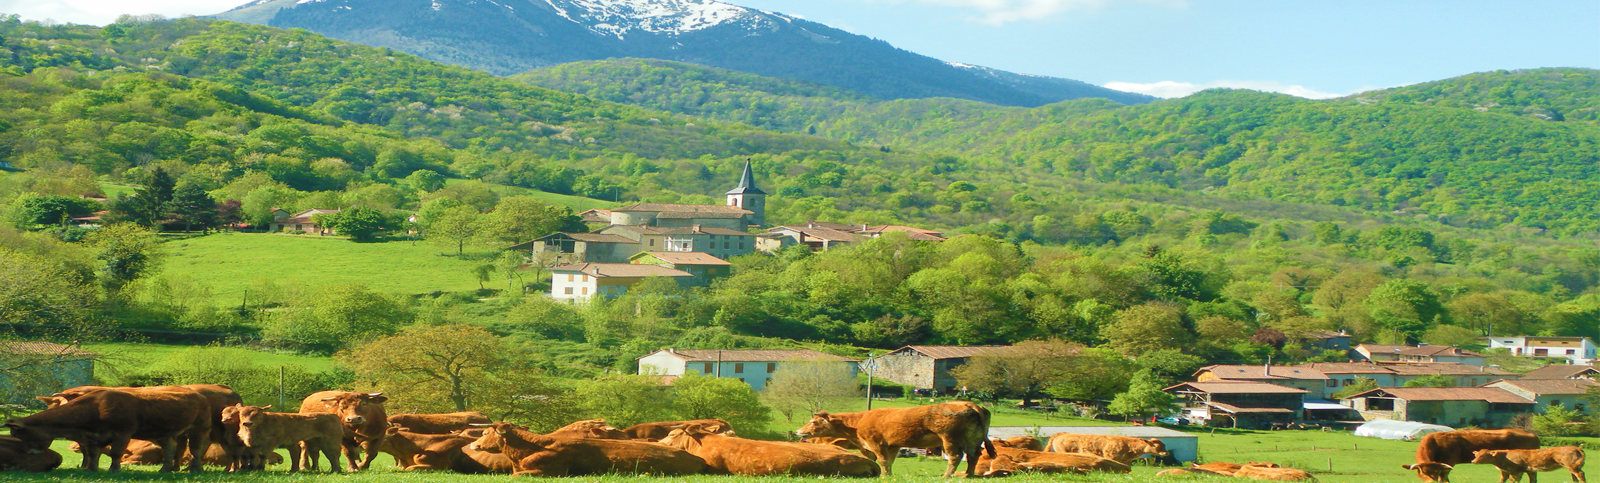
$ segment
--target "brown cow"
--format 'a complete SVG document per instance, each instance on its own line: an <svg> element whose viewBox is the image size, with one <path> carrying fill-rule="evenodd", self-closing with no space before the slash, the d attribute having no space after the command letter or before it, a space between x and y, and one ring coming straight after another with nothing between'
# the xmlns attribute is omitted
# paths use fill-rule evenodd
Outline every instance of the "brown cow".
<svg viewBox="0 0 1600 483"><path fill-rule="evenodd" d="M1571 473L1573 481L1586 483L1586 477L1582 468L1585 463L1585 453L1580 446L1562 446L1535 450L1520 449L1514 450L1480 450L1474 453L1475 458L1470 462L1476 464L1492 464L1501 471L1501 483L1505 482L1508 478L1514 481L1520 481L1522 475L1527 474L1530 483L1537 483L1537 473L1565 468Z"/></svg>
<svg viewBox="0 0 1600 483"><path fill-rule="evenodd" d="M476 440L476 438L453 434L428 434L412 432L398 426L390 426L386 431L386 435L380 449L394 457L397 463L405 470L451 470L458 473L473 474L491 473L490 468L484 466L465 454L462 449Z"/></svg>
<svg viewBox="0 0 1600 483"><path fill-rule="evenodd" d="M833 446L846 450L859 450L860 448L845 438L827 437L814 437L802 440L807 443Z"/></svg>
<svg viewBox="0 0 1600 483"><path fill-rule="evenodd" d="M62 459L60 454L47 448L42 450L31 448L15 437L7 435L0 435L0 471L48 472L60 466Z"/></svg>
<svg viewBox="0 0 1600 483"><path fill-rule="evenodd" d="M210 405L209 414L212 420L212 431L208 439L212 442L205 455L209 460L211 451L219 448L225 455L224 460L228 461L227 468L231 470L260 469L259 464L264 455L256 453L247 456L243 455L244 445L239 439L237 426L229 427L223 420L222 413L225 408L238 404L243 405L243 400L237 393L227 386L211 384L193 384L181 386L195 391L205 397Z"/></svg>
<svg viewBox="0 0 1600 483"><path fill-rule="evenodd" d="M988 477L1003 477L1026 472L1046 474L1054 474L1067 473L1083 475L1089 472L1080 468L1059 463L1042 461L1023 463L1018 463L1005 454L1001 454L993 459L986 458L981 460L988 464L982 475Z"/></svg>
<svg viewBox="0 0 1600 483"><path fill-rule="evenodd" d="M340 417L345 428L345 435L341 443L348 465L349 472L368 469L372 461L378 455L388 423L383 404L388 399L380 393L364 393L341 391L321 391L304 398L299 413L323 413L334 414ZM366 453L364 460L360 455L364 449Z"/></svg>
<svg viewBox="0 0 1600 483"><path fill-rule="evenodd" d="M1067 468L1075 468L1077 473L1093 471L1124 474L1132 472L1130 466L1114 460L1084 453L1055 453L1022 449L998 445L994 448L998 455L994 457L979 457L978 462L979 470L985 473L991 473L1008 464L1014 465L1018 470L1040 472L1063 472ZM1001 462L999 457L1005 457L1006 461Z"/></svg>
<svg viewBox="0 0 1600 483"><path fill-rule="evenodd" d="M1515 429L1501 429L1497 430L1461 430L1431 433L1423 437L1415 455L1416 463L1411 465L1403 465L1402 468L1414 470L1423 482L1449 482L1449 474L1454 465L1471 462L1474 457L1473 452L1484 449L1538 449L1539 443L1537 435L1527 431Z"/></svg>
<svg viewBox="0 0 1600 483"><path fill-rule="evenodd" d="M550 437L569 438L605 439L616 439L621 440L632 439L627 433L607 424L605 419L589 419L574 422L545 435Z"/></svg>
<svg viewBox="0 0 1600 483"><path fill-rule="evenodd" d="M1002 446L1011 448L1038 451L1045 451L1045 445L1039 439L1029 436L1019 436L1008 438L991 440L998 447Z"/></svg>
<svg viewBox="0 0 1600 483"><path fill-rule="evenodd" d="M121 457L122 465L134 465L138 466L159 465L164 462L164 452L153 443L144 440L132 439ZM234 462L221 445L213 442L209 447L204 456L203 463L208 466L228 468L233 467ZM284 461L277 452L266 454L266 463L273 464L280 464ZM192 456L186 449L180 460L180 465L186 465L192 460ZM73 451L81 453L81 449L77 443L71 443L68 448ZM109 454L109 447L102 448L102 454Z"/></svg>
<svg viewBox="0 0 1600 483"><path fill-rule="evenodd" d="M1154 475L1159 477L1172 476L1226 476L1231 477L1233 473L1225 473L1196 468L1189 468L1187 469L1179 468L1177 469L1169 469L1158 472Z"/></svg>
<svg viewBox="0 0 1600 483"><path fill-rule="evenodd" d="M730 422L719 419L702 419L696 420L646 423L634 425L622 430L631 439L658 441L666 437L675 429L693 425L705 427L705 431L711 434L732 434L734 429Z"/></svg>
<svg viewBox="0 0 1600 483"><path fill-rule="evenodd" d="M1268 462L1252 462L1245 464L1225 462L1214 462L1205 464L1191 463L1191 469L1195 469L1232 476L1235 472L1239 471L1242 467L1247 465L1271 468L1279 468L1279 464Z"/></svg>
<svg viewBox="0 0 1600 483"><path fill-rule="evenodd" d="M812 475L821 476L872 477L879 475L880 469L872 460L829 445L787 442L759 441L711 433L704 425L689 428L673 429L661 444L688 452L706 461L706 473L751 476L783 475L794 476Z"/></svg>
<svg viewBox="0 0 1600 483"><path fill-rule="evenodd" d="M1261 480L1284 481L1314 481L1317 480L1305 471L1291 468L1271 467L1252 465L1245 465L1233 474L1234 477Z"/></svg>
<svg viewBox="0 0 1600 483"><path fill-rule="evenodd" d="M9 421L4 426L30 450L44 450L57 438L73 440L84 449L83 466L86 471L97 471L102 449L110 445L111 462L108 470L114 472L121 470L121 456L133 438L149 440L166 449L162 471L176 471L179 440L184 441L192 452L199 453L208 446L210 427L209 404L204 396L190 389L173 386L89 391L65 403L30 416ZM189 472L202 472L202 463L196 460L189 463Z"/></svg>
<svg viewBox="0 0 1600 483"><path fill-rule="evenodd" d="M986 438L991 417L988 410L970 402L955 401L913 408L890 408L843 414L815 413L811 420L796 432L801 438L824 437L842 437L861 448L863 454L877 459L885 476L891 475L893 462L900 448L939 448L944 451L947 467L944 476L948 478L955 473L963 456L968 462L966 477L975 477L979 453L985 448L990 458L995 455L994 445Z"/></svg>
<svg viewBox="0 0 1600 483"><path fill-rule="evenodd" d="M276 413L265 411L271 406L235 406L240 422L240 438L246 447L262 452L273 451L281 447L290 447L290 472L297 471L303 466L309 471L316 471L318 464L318 452L329 458L330 472L339 473L339 456L340 443L344 436L344 427L338 416L324 413Z"/></svg>
<svg viewBox="0 0 1600 483"><path fill-rule="evenodd" d="M1051 452L1091 454L1114 460L1124 464L1131 464L1134 460L1147 456L1165 457L1170 455L1162 441L1158 439L1143 439L1125 436L1063 433L1057 433L1050 438L1047 449Z"/></svg>
<svg viewBox="0 0 1600 483"><path fill-rule="evenodd" d="M706 466L703 460L687 452L658 444L627 440L558 438L533 433L504 422L496 424L479 439L468 446L470 450L502 453L517 464L514 474L540 476L569 476L617 473L646 473L654 475L673 476L699 473Z"/></svg>
<svg viewBox="0 0 1600 483"><path fill-rule="evenodd" d="M460 412L433 414L396 414L388 416L387 420L391 426L398 426L406 428L407 432L425 434L447 434L471 428L475 424L488 424L493 421L483 413L475 411L464 411Z"/></svg>

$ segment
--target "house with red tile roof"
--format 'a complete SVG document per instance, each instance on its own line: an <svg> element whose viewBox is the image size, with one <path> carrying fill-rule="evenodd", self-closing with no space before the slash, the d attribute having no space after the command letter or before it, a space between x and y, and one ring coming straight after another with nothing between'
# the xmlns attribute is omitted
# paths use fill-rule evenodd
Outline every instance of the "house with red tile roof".
<svg viewBox="0 0 1600 483"><path fill-rule="evenodd" d="M619 297L627 293L628 289L650 278L667 277L676 279L694 277L688 272L655 265L620 263L582 263L556 266L551 268L552 278L552 298L559 300L579 300L597 296L609 298Z"/></svg>

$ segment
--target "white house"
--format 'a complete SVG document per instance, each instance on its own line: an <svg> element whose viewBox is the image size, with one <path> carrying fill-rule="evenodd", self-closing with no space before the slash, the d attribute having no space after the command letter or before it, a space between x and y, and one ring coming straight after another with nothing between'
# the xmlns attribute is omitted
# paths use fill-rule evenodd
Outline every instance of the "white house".
<svg viewBox="0 0 1600 483"><path fill-rule="evenodd" d="M819 361L846 364L852 376L859 371L859 360L810 350L677 350L668 348L638 358L639 374L655 374L669 376L681 376L690 371L712 376L736 378L757 390L761 390L776 371L786 362L799 361Z"/></svg>
<svg viewBox="0 0 1600 483"><path fill-rule="evenodd" d="M1597 345L1587 337L1549 337L1527 336L1503 337L1489 337L1490 348L1507 348L1513 356L1547 358L1565 358L1569 364L1587 365L1597 357Z"/></svg>
<svg viewBox="0 0 1600 483"><path fill-rule="evenodd" d="M599 295L609 298L615 298L625 294L630 287L651 277L694 277L690 272L654 265L619 263L580 263L556 266L550 269L552 273L551 297L558 300L577 300Z"/></svg>

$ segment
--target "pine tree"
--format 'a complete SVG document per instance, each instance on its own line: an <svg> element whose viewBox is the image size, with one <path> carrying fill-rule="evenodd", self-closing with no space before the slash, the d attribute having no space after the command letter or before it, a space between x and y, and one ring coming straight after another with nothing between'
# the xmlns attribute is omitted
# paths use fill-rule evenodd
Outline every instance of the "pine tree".
<svg viewBox="0 0 1600 483"><path fill-rule="evenodd" d="M172 199L164 205L164 212L170 214L176 222L184 224L186 232L198 225L202 230L206 230L218 224L219 217L218 206L214 199L199 186L191 184L185 184L174 191Z"/></svg>

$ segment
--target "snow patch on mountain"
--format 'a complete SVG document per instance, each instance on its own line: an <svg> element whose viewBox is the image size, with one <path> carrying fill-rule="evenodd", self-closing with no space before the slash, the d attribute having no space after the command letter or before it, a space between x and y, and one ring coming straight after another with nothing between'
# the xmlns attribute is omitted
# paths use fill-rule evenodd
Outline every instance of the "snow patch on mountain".
<svg viewBox="0 0 1600 483"><path fill-rule="evenodd" d="M585 26L599 34L623 38L634 30L653 33L675 35L704 29L744 19L753 19L759 24L769 22L765 17L755 14L749 9L712 0L544 0L562 17Z"/></svg>

